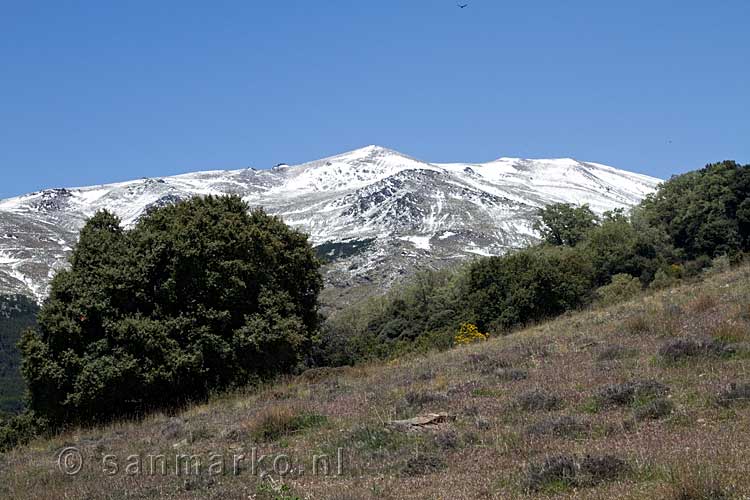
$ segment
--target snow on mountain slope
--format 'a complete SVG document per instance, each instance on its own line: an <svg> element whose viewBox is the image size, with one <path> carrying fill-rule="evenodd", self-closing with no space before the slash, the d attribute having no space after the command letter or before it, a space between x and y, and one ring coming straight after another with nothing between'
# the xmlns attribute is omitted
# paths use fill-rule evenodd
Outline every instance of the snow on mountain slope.
<svg viewBox="0 0 750 500"><path fill-rule="evenodd" d="M168 204L196 195L232 193L283 218L289 224L309 234L314 245L327 260L326 283L339 288L363 283L384 288L401 276L421 267L436 267L478 255L497 255L528 244L536 239L531 227L536 209L553 202L587 203L597 212L634 205L654 189L661 180L598 164L566 159L532 160L506 157L486 163L428 163L382 147L369 147L296 166L281 165L269 170L246 169L226 171L219 170L77 188L50 189L0 201L0 293L18 292L44 298L53 273L67 265L67 258L86 219L102 208L115 212L128 227L152 207Z"/></svg>

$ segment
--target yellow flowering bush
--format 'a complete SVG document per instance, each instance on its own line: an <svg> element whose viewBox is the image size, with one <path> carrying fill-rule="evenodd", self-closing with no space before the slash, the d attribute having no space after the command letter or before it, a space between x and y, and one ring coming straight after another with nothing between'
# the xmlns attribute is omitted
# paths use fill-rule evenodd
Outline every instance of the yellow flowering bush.
<svg viewBox="0 0 750 500"><path fill-rule="evenodd" d="M471 323L463 323L458 332L454 338L454 343L457 345L464 345L474 343L474 342L487 340L489 335L479 332L477 326Z"/></svg>

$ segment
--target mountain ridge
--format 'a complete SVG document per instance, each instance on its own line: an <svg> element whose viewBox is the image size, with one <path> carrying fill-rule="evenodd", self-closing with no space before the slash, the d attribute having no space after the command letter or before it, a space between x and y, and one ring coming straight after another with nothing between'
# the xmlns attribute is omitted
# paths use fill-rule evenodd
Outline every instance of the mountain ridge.
<svg viewBox="0 0 750 500"><path fill-rule="evenodd" d="M82 187L46 189L0 201L0 293L21 293L43 300L54 272L63 268L85 220L104 207L119 216L126 227L132 225L150 209L196 195L237 194L254 207L261 207L311 236L311 241L329 261L325 268L326 282L331 287L342 289L362 285L386 289L396 280L423 267L439 267L478 255L497 255L536 241L532 226L534 214L539 207L555 202L588 203L596 213L633 206L654 189L661 180L597 163L580 161L570 158L546 159L499 158L486 163L429 163L382 146L372 145L297 165L280 164L272 169L211 170Z"/></svg>

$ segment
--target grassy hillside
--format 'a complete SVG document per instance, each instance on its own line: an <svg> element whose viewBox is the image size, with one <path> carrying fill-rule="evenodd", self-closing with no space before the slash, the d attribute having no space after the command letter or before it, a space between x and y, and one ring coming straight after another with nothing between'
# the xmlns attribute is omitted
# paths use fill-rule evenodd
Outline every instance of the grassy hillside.
<svg viewBox="0 0 750 500"><path fill-rule="evenodd" d="M154 415L145 420L71 432L0 455L0 498L148 498L295 499L506 498L529 497L696 499L703 498L740 498L750 493L747 454L750 444L750 266L708 275L703 281L639 297L627 303L567 315L508 336L440 353L351 368L313 370L258 390L219 397L174 415ZM79 449L84 464L79 474L70 477L58 471L58 453L70 445ZM412 431L387 425L392 420L445 412L436 424ZM190 455L202 462L187 473L175 474L176 454ZM276 473L260 479L260 469L270 470L275 456L278 471L286 469L284 454L297 470L281 479ZM324 460L314 456L328 455L331 474L322 474ZM167 473L162 472L158 455L166 457ZM246 455L235 470L236 456ZM62 465L76 464L74 455ZM272 456L257 464L259 455ZM339 453L343 469L337 470Z"/></svg>
<svg viewBox="0 0 750 500"><path fill-rule="evenodd" d="M24 389L24 384L20 371L20 353L16 345L23 331L35 324L38 307L35 302L27 297L19 296L0 296L0 413L16 413L22 409L22 400Z"/></svg>

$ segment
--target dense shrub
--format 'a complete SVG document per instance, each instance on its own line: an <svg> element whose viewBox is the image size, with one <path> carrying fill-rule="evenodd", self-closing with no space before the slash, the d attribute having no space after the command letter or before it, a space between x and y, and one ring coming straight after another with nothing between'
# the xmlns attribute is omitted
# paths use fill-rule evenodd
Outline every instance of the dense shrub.
<svg viewBox="0 0 750 500"><path fill-rule="evenodd" d="M0 417L0 453L9 450L16 446L26 444L35 437L43 433L47 428L47 422L43 419L39 418L32 412L28 411L21 414L4 417Z"/></svg>
<svg viewBox="0 0 750 500"><path fill-rule="evenodd" d="M634 416L636 420L656 420L670 415L674 409L673 403L668 399L660 397L643 403L634 409Z"/></svg>
<svg viewBox="0 0 750 500"><path fill-rule="evenodd" d="M666 234L657 228L650 227L643 223L639 217L635 216L630 220L620 213L610 213L602 223L590 231L580 250L591 260L595 274L595 283L600 286L608 284L616 274L626 274L639 278L643 284L649 283L653 278L657 270L672 258L672 250Z"/></svg>
<svg viewBox="0 0 750 500"><path fill-rule="evenodd" d="M576 417L564 415L545 419L530 425L526 429L526 433L530 435L537 436L570 437L579 435L587 431L587 425Z"/></svg>
<svg viewBox="0 0 750 500"><path fill-rule="evenodd" d="M563 401L556 395L540 390L532 390L522 394L515 400L514 404L518 409L526 411L550 411L559 408Z"/></svg>
<svg viewBox="0 0 750 500"><path fill-rule="evenodd" d="M596 294L597 300L604 305L611 305L631 298L637 295L641 290L641 284L639 280L627 274L622 273L614 275L610 284L597 289Z"/></svg>
<svg viewBox="0 0 750 500"><path fill-rule="evenodd" d="M664 183L656 193L648 197L642 204L642 213L650 226L660 228L668 234L674 244L689 260L704 256L712 257L750 249L750 165L742 166L731 160L708 165L703 169L676 176Z"/></svg>
<svg viewBox="0 0 750 500"><path fill-rule="evenodd" d="M602 406L616 405L623 406L630 405L642 401L648 401L657 397L666 395L669 391L668 387L661 383L653 380L637 380L618 384L614 384L608 385L598 390L595 395L596 401Z"/></svg>
<svg viewBox="0 0 750 500"><path fill-rule="evenodd" d="M717 403L722 406L730 406L734 404L745 404L750 402L750 383L732 383L727 387L721 391L717 397Z"/></svg>
<svg viewBox="0 0 750 500"><path fill-rule="evenodd" d="M611 361L615 360L629 357L634 355L638 352L635 349L629 348L619 345L611 345L607 346L600 351L597 356L597 360L602 361Z"/></svg>
<svg viewBox="0 0 750 500"><path fill-rule="evenodd" d="M528 492L537 492L547 490L552 492L573 487L585 487L594 486L602 482L615 480L631 470L627 462L612 455L588 455L580 459L575 456L561 455L547 457L543 462L530 464L527 469L525 483Z"/></svg>
<svg viewBox="0 0 750 500"><path fill-rule="evenodd" d="M464 304L466 291L466 266L452 270L419 272L411 279L384 296L374 297L349 307L330 316L321 329L320 340L316 348L314 360L316 364L336 366L354 363L375 358L383 358L410 351L422 351L432 349L444 350L453 347L455 334L463 323L467 322L469 313Z"/></svg>
<svg viewBox="0 0 750 500"><path fill-rule="evenodd" d="M663 268L659 268L656 272L653 280L649 286L653 289L662 289L667 288L674 285L678 281L679 277L678 273L670 272Z"/></svg>
<svg viewBox="0 0 750 500"><path fill-rule="evenodd" d="M726 356L733 354L732 349L719 339L708 339L698 340L686 338L670 340L659 348L658 355L664 360L670 362L676 362L684 359L693 357Z"/></svg>
<svg viewBox="0 0 750 500"><path fill-rule="evenodd" d="M631 470L627 462L615 456L606 454L604 455L586 455L580 462L580 473L578 483L583 486L592 486L604 481L614 480Z"/></svg>
<svg viewBox="0 0 750 500"><path fill-rule="evenodd" d="M420 454L416 456L409 458L404 465L401 472L406 476L419 476L434 473L446 468L447 465L443 458L433 455Z"/></svg>
<svg viewBox="0 0 750 500"><path fill-rule="evenodd" d="M520 251L501 257L491 257L477 261L469 268L468 291L469 304L476 324L482 331L495 330L503 331L528 322L553 316L587 303L591 294L593 271L590 261L574 248L564 247L538 247Z"/></svg>
<svg viewBox="0 0 750 500"><path fill-rule="evenodd" d="M445 430L436 434L434 440L439 449L446 451L449 450L453 450L459 447L460 441L458 434L452 430Z"/></svg>
<svg viewBox="0 0 750 500"><path fill-rule="evenodd" d="M487 340L488 336L479 332L477 326L471 323L463 323L460 328L454 339L455 345L463 345L470 344L475 342Z"/></svg>
<svg viewBox="0 0 750 500"><path fill-rule="evenodd" d="M100 211L86 223L70 261L71 269L59 272L52 281L51 294L40 312L37 330L26 334L22 339L23 371L28 383L30 408L56 425L73 420L86 422L205 397L212 390L239 385L297 367L308 350L318 326L317 295L322 285L316 257L305 236L260 211L248 212L248 206L237 197L208 197L155 209L140 220L132 230L124 230L115 216Z"/></svg>
<svg viewBox="0 0 750 500"><path fill-rule="evenodd" d="M559 455L546 458L542 463L530 463L527 469L525 483L526 489L531 492L537 492L545 488L550 486L566 488L576 485L576 476L578 472L578 465L574 457L563 455Z"/></svg>

